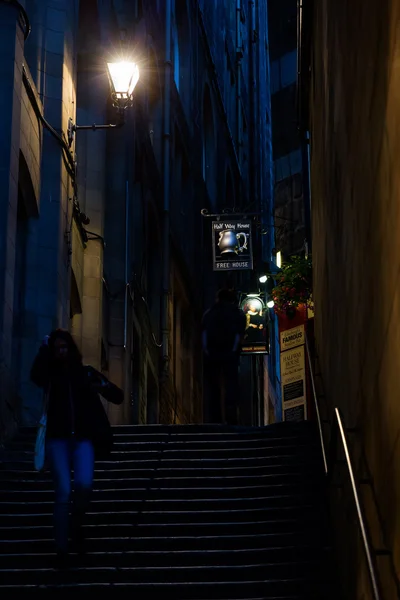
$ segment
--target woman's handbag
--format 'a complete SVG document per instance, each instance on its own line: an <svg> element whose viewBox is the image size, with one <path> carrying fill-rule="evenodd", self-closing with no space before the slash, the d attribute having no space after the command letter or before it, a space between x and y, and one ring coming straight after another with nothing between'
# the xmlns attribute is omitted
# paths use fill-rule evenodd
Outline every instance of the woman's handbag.
<svg viewBox="0 0 400 600"><path fill-rule="evenodd" d="M39 422L38 428L35 445L34 466L37 471L42 471L44 467L45 461L45 444L47 421L47 414L43 414Z"/></svg>
<svg viewBox="0 0 400 600"><path fill-rule="evenodd" d="M43 411L42 416L39 422L38 427L36 438L35 446L34 459L34 464L35 470L40 472L44 469L45 463L45 443L46 439L47 419L47 413L49 394L50 390L48 389L44 396L43 407Z"/></svg>

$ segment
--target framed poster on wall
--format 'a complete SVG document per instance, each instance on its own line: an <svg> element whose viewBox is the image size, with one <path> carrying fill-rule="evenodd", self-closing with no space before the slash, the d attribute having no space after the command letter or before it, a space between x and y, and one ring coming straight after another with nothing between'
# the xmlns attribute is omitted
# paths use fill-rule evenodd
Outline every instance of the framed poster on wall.
<svg viewBox="0 0 400 600"><path fill-rule="evenodd" d="M307 419L306 384L306 375L305 344L300 345L282 351L280 356L281 374L282 402L283 421L301 421Z"/></svg>

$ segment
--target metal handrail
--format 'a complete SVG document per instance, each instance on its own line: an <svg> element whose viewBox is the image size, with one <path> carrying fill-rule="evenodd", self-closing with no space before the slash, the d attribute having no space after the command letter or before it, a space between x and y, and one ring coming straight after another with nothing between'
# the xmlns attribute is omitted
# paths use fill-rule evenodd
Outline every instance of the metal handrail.
<svg viewBox="0 0 400 600"><path fill-rule="evenodd" d="M321 419L316 390L310 353L308 339L305 335L305 341L306 349L308 360L310 376L313 395L314 402L317 418L320 439L321 443L321 447L323 458L325 474L328 475L328 469L327 452L325 447L325 443L323 435L322 423Z"/></svg>
<svg viewBox="0 0 400 600"><path fill-rule="evenodd" d="M360 527L363 544L368 566L368 570L374 598L374 600L382 600L381 588L374 558L370 538L367 527L364 512L362 508L358 486L355 478L353 466L349 450L346 434L340 409L336 406L334 410L335 417L335 421L332 426L336 429L331 433L335 439L339 431L343 447L357 513L359 527ZM318 425L321 443L321 447L326 475L328 475L332 469L334 465L328 465L326 448L323 433L313 370L310 351L307 337L306 335L305 340L306 349L308 360L311 384Z"/></svg>

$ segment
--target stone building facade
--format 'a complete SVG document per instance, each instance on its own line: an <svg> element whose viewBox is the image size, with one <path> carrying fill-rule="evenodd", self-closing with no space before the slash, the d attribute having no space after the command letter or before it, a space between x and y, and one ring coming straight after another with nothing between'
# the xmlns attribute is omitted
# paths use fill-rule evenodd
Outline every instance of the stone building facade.
<svg viewBox="0 0 400 600"><path fill-rule="evenodd" d="M1 172L3 193L0 202L0 288L1 430L10 433L17 422L29 425L37 420L41 397L29 381L29 368L43 336L56 326L70 329L87 362L98 368L124 389L126 400L122 406L108 408L112 423L201 422L203 418L200 320L218 285L225 283L212 274L211 237L207 221L199 213L203 207L212 212L228 207L264 209L271 200L271 139L268 119L270 100L266 65L268 61L266 3L197 0L106 0L22 0L18 2L0 2L1 94L3 129L0 146L3 158ZM113 124L118 116L111 103L105 63L127 54L138 63L141 75L123 128L76 131L72 145L68 144L68 125ZM263 253L269 253L270 242L264 241Z"/></svg>
<svg viewBox="0 0 400 600"><path fill-rule="evenodd" d="M399 172L397 161L400 152L399 39L400 4L391 0L366 2L355 0L349 3L332 0L302 3L309 14L308 39L311 43L309 52L311 73L310 94L311 161L315 318L315 331L324 385L329 405L341 407L346 427L357 429L349 434L357 479L367 479L361 490L374 549L388 549L389 554L377 557L378 570L384 592L382 598L399 598L400 554L400 524L399 513L400 483L400 389L399 385L400 321L399 307L400 265ZM346 597L359 600L373 598L351 492L344 470L336 531L340 534L338 547ZM362 452L369 467L366 471Z"/></svg>
<svg viewBox="0 0 400 600"><path fill-rule="evenodd" d="M273 137L274 179L274 207L276 248L285 257L301 253L304 249L304 242L307 235L305 223L305 202L309 202L307 184L303 177L308 169L308 160L299 126L297 110L297 90L298 42L297 30L298 24L298 0L271 0L268 4L268 13L270 36L272 126Z"/></svg>

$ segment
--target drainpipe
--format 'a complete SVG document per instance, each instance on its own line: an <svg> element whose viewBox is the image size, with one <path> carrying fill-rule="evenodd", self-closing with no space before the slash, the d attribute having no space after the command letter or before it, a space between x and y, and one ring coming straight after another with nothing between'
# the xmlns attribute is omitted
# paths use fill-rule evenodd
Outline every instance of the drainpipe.
<svg viewBox="0 0 400 600"><path fill-rule="evenodd" d="M125 288L124 311L124 348L125 352L127 351L128 333L128 310L129 278L129 226L130 222L129 205L129 182L127 179L125 190Z"/></svg>
<svg viewBox="0 0 400 600"><path fill-rule="evenodd" d="M162 313L161 318L163 372L164 376L168 374L169 352L169 324L168 315L170 283L170 156L171 134L170 130L171 96L172 60L171 53L171 13L172 11L171 0L165 0L165 9L166 13L165 30L164 95L163 136L163 275L162 279L163 283Z"/></svg>
<svg viewBox="0 0 400 600"><path fill-rule="evenodd" d="M236 75L237 83L236 104L237 116L237 153L239 160L239 169L241 169L241 154L242 156L241 148L242 144L241 131L242 108L241 107L241 62L242 54L241 31L241 0L236 0L236 47L237 71Z"/></svg>
<svg viewBox="0 0 400 600"><path fill-rule="evenodd" d="M249 0L249 36L250 40L249 47L249 78L250 84L249 89L250 127L249 159L250 165L250 175L249 179L250 189L250 202L252 203L256 201L257 194L256 175L256 156L258 145L257 141L255 121L256 117L256 100L255 96L256 90L255 48L256 43L255 20L255 4L254 0ZM259 209L258 205L256 209L257 211Z"/></svg>
<svg viewBox="0 0 400 600"><path fill-rule="evenodd" d="M311 201L310 178L310 137L308 131L301 131L301 143L302 165L303 191L304 199L303 198L304 210L305 232L305 240L307 244L308 253L312 253L312 237L311 214Z"/></svg>
<svg viewBox="0 0 400 600"><path fill-rule="evenodd" d="M129 423L138 423L138 418L133 406L132 389L132 364L133 314L133 308L134 294L130 283L131 275L131 271L132 211L132 179L133 175L131 165L135 165L135 153L136 119L128 117L130 127L131 135L126 141L126 165L125 170L126 174L125 191L125 266L124 279L125 287L124 310L124 384L125 398L123 414L128 419Z"/></svg>
<svg viewBox="0 0 400 600"><path fill-rule="evenodd" d="M126 179L125 194L125 274L124 272L125 284L124 313L124 385L125 399L124 406L130 408L129 419L132 423L131 398L131 330L132 324L130 309L131 309L129 276L130 276L129 268L130 252L130 204L129 181Z"/></svg>
<svg viewBox="0 0 400 600"><path fill-rule="evenodd" d="M259 183L260 174L258 171L260 160L259 154L260 150L260 135L258 125L259 111L258 84L258 47L257 12L255 0L249 0L248 6L249 12L249 96L250 122L249 156L250 168L249 178L250 196L250 202L253 203L257 211L262 211ZM263 396L264 388L261 375L262 373L263 363L258 356L255 356L253 362L253 370L254 400L252 424L258 426L261 424L261 404ZM257 252L255 257L257 264L262 261L263 251L263 239L259 232L257 232L256 241Z"/></svg>
<svg viewBox="0 0 400 600"><path fill-rule="evenodd" d="M300 124L301 120L301 62L301 43L302 21L302 4L301 0L297 0L297 51L296 55L297 61L297 78L296 101L296 105L298 121Z"/></svg>
<svg viewBox="0 0 400 600"><path fill-rule="evenodd" d="M302 41L303 29L303 0L297 0L297 107L299 128L302 159L303 196L305 229L306 242L310 253L312 252L312 237L311 214L310 168L310 137L309 132L304 123L302 96L303 79L302 75L303 55Z"/></svg>

